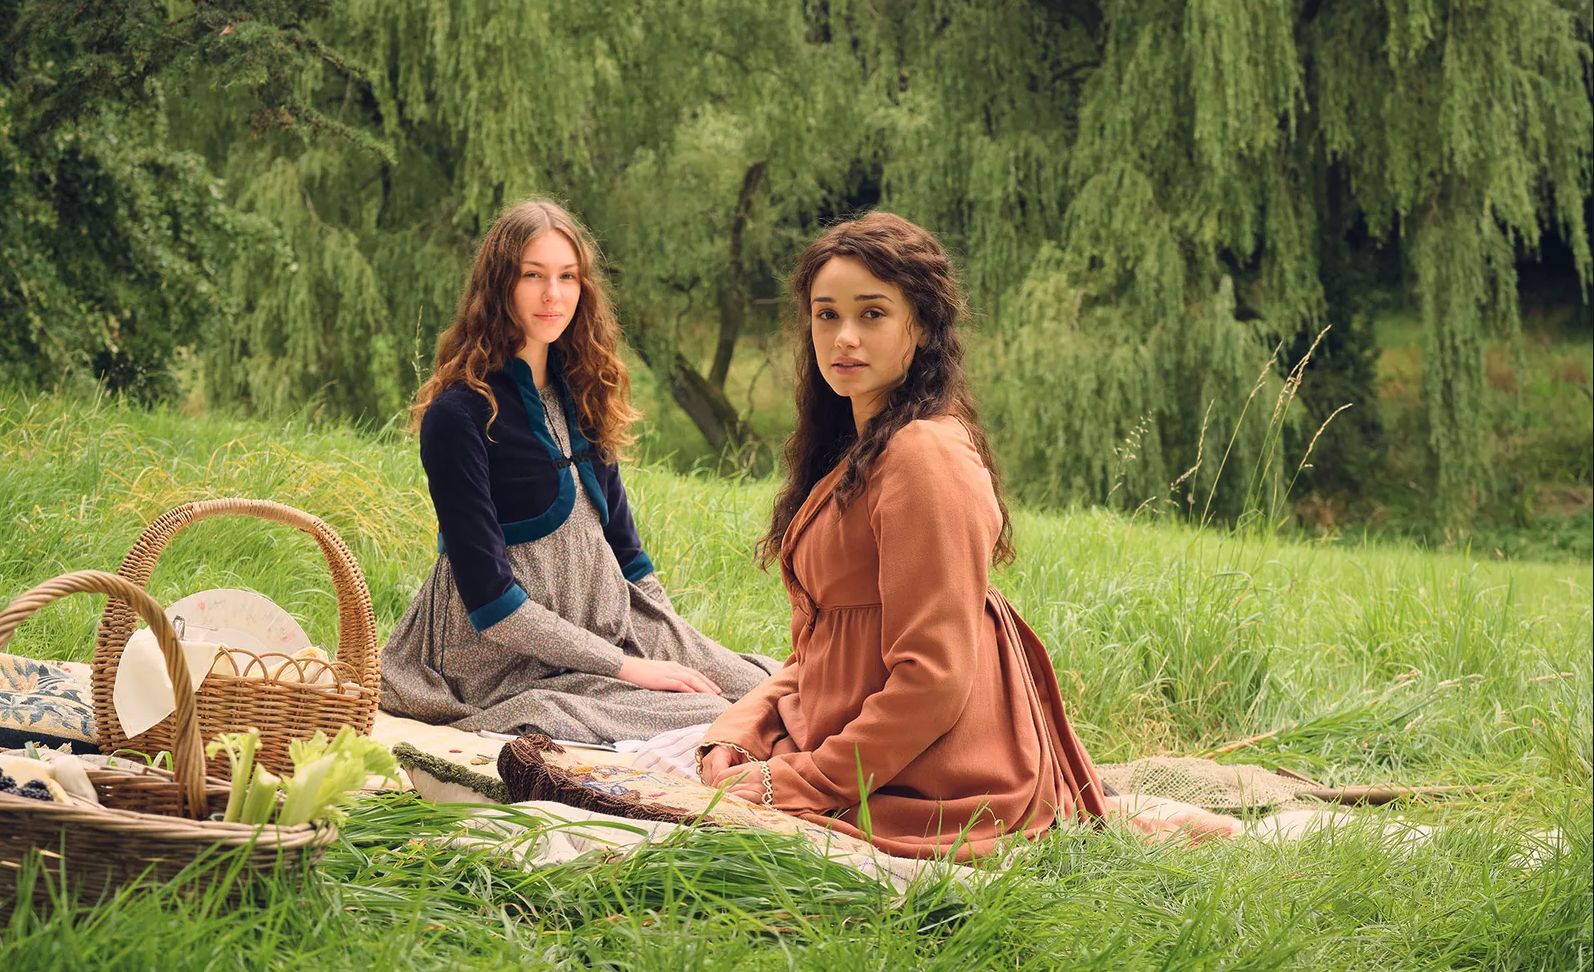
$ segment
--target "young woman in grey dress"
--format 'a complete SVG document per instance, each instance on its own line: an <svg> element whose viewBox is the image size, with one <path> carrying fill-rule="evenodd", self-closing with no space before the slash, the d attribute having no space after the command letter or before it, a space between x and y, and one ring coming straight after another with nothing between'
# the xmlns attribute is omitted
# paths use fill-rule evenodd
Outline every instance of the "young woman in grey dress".
<svg viewBox="0 0 1594 972"><path fill-rule="evenodd" d="M620 335L603 284L598 254L587 232L565 209L540 199L514 205L488 230L450 328L440 337L435 372L420 390L412 413L439 527L437 563L382 653L382 708L395 714L470 730L537 732L584 743L634 739L713 720L777 667L769 658L731 653L677 616L640 542L617 464L636 414L629 402L629 376L615 349Z"/></svg>

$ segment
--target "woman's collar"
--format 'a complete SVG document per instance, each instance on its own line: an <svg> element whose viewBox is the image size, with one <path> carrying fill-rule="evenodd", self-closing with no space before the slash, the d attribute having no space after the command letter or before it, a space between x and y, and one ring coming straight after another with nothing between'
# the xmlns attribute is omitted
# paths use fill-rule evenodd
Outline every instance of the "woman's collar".
<svg viewBox="0 0 1594 972"><path fill-rule="evenodd" d="M516 354L507 361L502 370L517 386L535 396L542 390L537 387L529 364ZM569 391L564 379L561 355L557 347L550 345L547 366L547 375L550 383L556 383L563 395L568 399Z"/></svg>

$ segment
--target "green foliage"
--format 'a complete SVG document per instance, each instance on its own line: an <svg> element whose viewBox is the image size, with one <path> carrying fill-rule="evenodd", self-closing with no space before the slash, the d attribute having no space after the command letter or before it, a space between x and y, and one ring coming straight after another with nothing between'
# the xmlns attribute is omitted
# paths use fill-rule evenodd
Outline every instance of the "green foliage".
<svg viewBox="0 0 1594 972"><path fill-rule="evenodd" d="M1422 445L1429 431L1422 406L1425 336L1417 313L1387 313L1380 316L1378 382L1391 458L1385 470L1390 484L1378 497L1359 499L1360 506L1313 506L1311 512L1329 529L1356 529L1357 520L1387 533L1398 533L1440 544L1468 544L1479 553L1497 557L1590 556L1594 551L1594 531L1589 530L1590 500L1594 490L1594 400L1588 392L1588 375L1594 372L1594 344L1575 308L1563 305L1548 311L1541 307L1526 308L1520 341L1503 335L1489 341L1481 351L1487 379L1483 392L1483 417L1490 431L1485 452L1487 505L1464 532L1446 528L1442 523L1424 522L1426 459Z"/></svg>
<svg viewBox="0 0 1594 972"><path fill-rule="evenodd" d="M236 109L224 97L183 107L179 125L226 175L238 206L279 226L279 249L235 266L235 289L246 306L240 321L218 328L203 350L207 401L281 413L311 401L331 414L381 421L395 412L424 375L434 338L446 324L473 242L505 203L533 194L550 194L571 204L596 231L618 281L624 320L636 345L667 360L678 347L696 357L694 340L731 292L737 302L773 295L814 214L848 185L863 129L836 130L835 120L847 120L848 75L825 71L803 52L803 19L793 7L721 0L684 4L619 0L548 5L509 13L480 6L366 0L341 7L317 23L328 42L372 58L369 90L333 75L306 81L306 98L339 123L389 139L396 158L377 164L350 143L243 145ZM755 168L759 175L733 267L727 239L744 182ZM838 147L816 153L820 125ZM755 315L754 325L769 328L772 317Z"/></svg>
<svg viewBox="0 0 1594 972"><path fill-rule="evenodd" d="M175 348L192 343L206 326L226 323L230 309L220 277L234 239L246 242L250 227L227 210L218 184L195 155L168 148L157 108L121 115L106 108L31 135L21 114L26 95L14 87L0 86L0 192L8 212L0 232L0 378L12 383L47 384L73 374L102 378L109 387L150 402L171 396L176 387L167 367Z"/></svg>
<svg viewBox="0 0 1594 972"><path fill-rule="evenodd" d="M275 228L236 211L200 157L171 144L166 105L196 72L212 71L238 90L255 131L320 131L345 135L372 149L382 147L302 102L294 85L301 72L319 64L348 76L359 70L292 24L325 12L320 0L165 5L137 0L79 6L66 13L55 4L13 0L0 6L7 37L5 61L0 62L0 195L8 213L0 239L0 379L39 385L82 374L149 402L171 396L176 385L169 371L175 351L231 326L239 309L228 280L233 267L250 262Z"/></svg>
<svg viewBox="0 0 1594 972"><path fill-rule="evenodd" d="M277 234L277 247L259 249L231 266L230 284L241 305L236 319L219 323L203 346L207 398L218 403L242 402L265 414L284 414L309 401L329 407L334 415L387 419L402 407L408 387L403 369L409 349L399 343L403 327L391 318L378 275L353 231L321 218L307 182L315 182L330 153L312 150L298 159L269 159L239 195L237 203L243 211L267 215Z"/></svg>
<svg viewBox="0 0 1594 972"><path fill-rule="evenodd" d="M1021 494L1038 499L1135 505L1162 496L1203 515L1239 516L1253 493L1246 471L1219 479L1203 446L1222 442L1228 470L1276 469L1302 455L1340 405L1355 407L1326 432L1304 481L1325 492L1360 490L1398 463L1377 407L1366 282L1402 289L1425 329L1419 451L1427 515L1453 528L1505 495L1488 469L1494 420L1485 397L1486 344L1520 336L1517 264L1553 236L1586 300L1593 274L1586 212L1591 193L1590 13L1563 0L1428 0L1349 5L1309 0L989 0L689 0L568 0L510 8L448 0L274 0L226 5L122 0L51 17L47 5L8 0L17 24L0 83L0 196L19 217L0 231L0 344L9 380L45 386L76 367L151 401L172 394L171 358L191 348L204 404L391 422L421 380L477 238L504 203L539 192L564 200L594 227L609 256L631 345L653 366L657 411L699 364L722 386L735 336L764 337L794 254L826 221L879 203L925 223L958 251L986 332L973 358L998 450ZM1318 353L1281 428L1265 410L1247 410L1261 367L1279 349L1257 395L1265 402L1321 335Z"/></svg>
<svg viewBox="0 0 1594 972"><path fill-rule="evenodd" d="M1320 60L1347 74L1325 89L1321 105L1325 144L1349 170L1353 194L1375 233L1396 225L1411 238L1411 259L1426 337L1424 388L1441 510L1453 521L1463 514L1483 484L1482 437L1483 341L1492 335L1517 336L1520 327L1514 262L1517 249L1537 250L1542 227L1553 226L1569 244L1586 291L1594 272L1583 208L1589 195L1591 122L1585 72L1589 58L1589 14L1578 5L1541 2L1524 5L1498 4L1392 7L1386 18L1336 17L1322 26ZM1367 37L1387 35L1386 57L1348 59L1353 50L1336 31ZM1370 82L1389 94L1372 117L1383 124L1371 130L1355 91ZM1436 74L1449 80L1439 97L1432 91Z"/></svg>
<svg viewBox="0 0 1594 972"><path fill-rule="evenodd" d="M1202 2L1011 3L912 5L919 18L892 8L877 27L880 49L898 51L899 71L915 68L902 99L904 121L885 162L887 200L957 239L996 331L986 375L1000 447L1020 482L1037 494L1104 502L1119 484L1109 446L1134 439L1146 464L1129 502L1160 494L1191 461L1208 408L1225 432L1271 343L1283 339L1296 356L1331 319L1340 326L1320 362L1341 402L1318 400L1310 411L1319 421L1340 404L1373 405L1372 377L1343 283L1344 246L1353 232L1401 247L1428 336L1423 383L1435 511L1449 523L1461 522L1486 495L1483 342L1517 333L1517 254L1535 252L1546 227L1567 241L1586 292L1594 274L1583 208L1590 194L1589 14L1579 5L1450 2L1378 5ZM1263 430L1240 428L1233 450L1243 469L1259 461ZM1237 482L1221 493L1217 507L1233 514L1242 504ZM1371 414L1362 437L1377 445L1377 417ZM1233 289L1229 308L1212 296Z"/></svg>

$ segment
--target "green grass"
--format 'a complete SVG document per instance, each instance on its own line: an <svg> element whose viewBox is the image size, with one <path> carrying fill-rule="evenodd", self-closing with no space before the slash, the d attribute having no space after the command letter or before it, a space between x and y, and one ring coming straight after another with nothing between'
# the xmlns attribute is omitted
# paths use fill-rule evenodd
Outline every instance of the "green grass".
<svg viewBox="0 0 1594 972"><path fill-rule="evenodd" d="M1591 796L1591 570L1588 562L1505 562L1398 546L1288 543L1094 512L1017 513L1019 562L996 580L1050 647L1077 729L1100 761L1199 752L1276 728L1280 734L1232 757L1299 768L1332 782L1485 783L1488 797L1363 811L1367 826L1278 848L1237 841L1183 849L1146 845L1120 833L1054 832L972 890L931 882L902 900L788 842L762 835L696 833L625 859L596 858L528 873L486 852L442 845L459 812L397 796L367 802L313 874L257 881L241 902L175 887L127 892L107 902L20 913L0 933L0 959L15 969L899 969L1578 969L1594 965ZM71 568L115 568L146 522L187 499L237 495L276 499L324 517L349 542L366 573L382 635L394 625L431 563L433 520L413 442L324 428L143 412L111 403L0 397L0 598ZM626 470L644 539L682 613L730 648L786 653L788 608L777 578L752 568L748 554L767 517L771 485L688 476L655 465ZM304 620L313 639L333 643L336 613L329 577L310 539L283 527L233 517L194 525L162 557L151 590L163 604L206 586L246 586L267 594ZM89 658L101 600L80 595L30 619L8 650L44 657ZM1376 836L1377 825L1395 815L1443 826L1429 845L1399 850ZM1565 838L1538 866L1523 866L1519 853L1550 827Z"/></svg>

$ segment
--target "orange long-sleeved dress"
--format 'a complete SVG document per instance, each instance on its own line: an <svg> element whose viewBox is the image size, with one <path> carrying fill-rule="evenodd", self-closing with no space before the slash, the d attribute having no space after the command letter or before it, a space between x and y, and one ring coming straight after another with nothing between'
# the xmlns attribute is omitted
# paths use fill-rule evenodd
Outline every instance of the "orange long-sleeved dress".
<svg viewBox="0 0 1594 972"><path fill-rule="evenodd" d="M963 424L952 415L911 423L894 436L875 464L864 492L842 514L832 500L840 466L817 484L787 530L779 559L792 607L792 653L782 669L723 714L705 735L703 748L724 742L768 763L775 807L860 838L860 781L866 785L870 837L883 851L906 856L953 855L958 861L983 856L1006 834L1038 835L1058 820L1099 818L1104 814L1103 791L1091 760L1069 725L1046 648L988 581L989 565L1002 522L990 478Z"/></svg>

